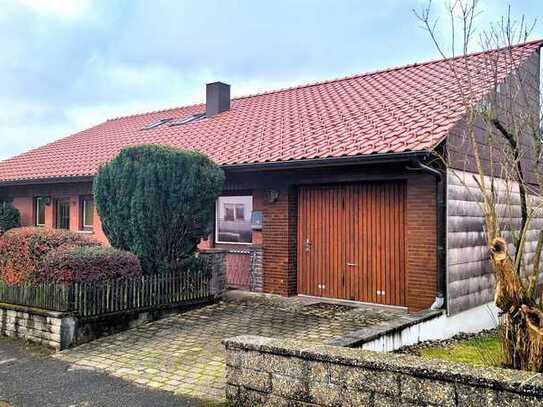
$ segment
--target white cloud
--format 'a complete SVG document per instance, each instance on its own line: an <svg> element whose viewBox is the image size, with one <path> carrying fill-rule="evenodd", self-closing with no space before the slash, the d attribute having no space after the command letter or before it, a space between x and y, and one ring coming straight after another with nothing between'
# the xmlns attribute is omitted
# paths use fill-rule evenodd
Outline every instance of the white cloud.
<svg viewBox="0 0 543 407"><path fill-rule="evenodd" d="M90 0L18 0L19 3L26 8L40 15L56 17L61 19L70 20L76 20L89 14L91 4Z"/></svg>

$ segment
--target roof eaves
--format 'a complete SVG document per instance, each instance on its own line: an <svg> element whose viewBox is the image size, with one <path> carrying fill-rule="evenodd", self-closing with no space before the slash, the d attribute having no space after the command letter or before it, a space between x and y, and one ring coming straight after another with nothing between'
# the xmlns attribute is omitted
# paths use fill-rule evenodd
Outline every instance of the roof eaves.
<svg viewBox="0 0 543 407"><path fill-rule="evenodd" d="M7 180L0 180L0 187L11 186L19 186L39 184L50 184L65 183L88 182L92 182L94 178L93 174L86 176L70 176L56 177L34 178L11 179Z"/></svg>
<svg viewBox="0 0 543 407"><path fill-rule="evenodd" d="M238 172L268 170L297 169L302 168L329 167L337 166L373 164L397 162L407 162L417 158L427 158L432 155L432 150L419 150L417 151L394 152L388 153L376 153L364 155L339 157L335 158L309 159L257 163L229 164L220 167L229 172ZM0 180L0 187L5 186L20 186L38 184L48 184L82 182L92 182L95 176L89 175L87 176L72 176L22 179Z"/></svg>
<svg viewBox="0 0 543 407"><path fill-rule="evenodd" d="M220 166L226 171L238 172L259 170L290 169L320 167L326 167L350 165L355 165L372 164L410 161L416 158L426 158L433 154L433 151L424 149L425 150L383 153L376 153L363 155L328 158L293 160L256 163L231 164Z"/></svg>

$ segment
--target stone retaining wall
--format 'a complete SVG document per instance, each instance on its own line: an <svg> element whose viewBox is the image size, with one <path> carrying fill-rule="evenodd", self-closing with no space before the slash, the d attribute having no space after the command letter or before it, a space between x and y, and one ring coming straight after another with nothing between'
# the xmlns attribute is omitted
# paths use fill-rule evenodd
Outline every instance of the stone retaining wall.
<svg viewBox="0 0 543 407"><path fill-rule="evenodd" d="M26 307L4 304L0 303L0 335L21 338L58 350L65 348L73 341L73 337L75 321L72 317L67 314L56 312L52 312Z"/></svg>
<svg viewBox="0 0 543 407"><path fill-rule="evenodd" d="M543 406L543 377L539 374L496 368L484 368L424 359L415 356L384 353L322 345L309 345L303 342L248 336L242 336L223 341L226 351L226 399L235 406L430 406Z"/></svg>

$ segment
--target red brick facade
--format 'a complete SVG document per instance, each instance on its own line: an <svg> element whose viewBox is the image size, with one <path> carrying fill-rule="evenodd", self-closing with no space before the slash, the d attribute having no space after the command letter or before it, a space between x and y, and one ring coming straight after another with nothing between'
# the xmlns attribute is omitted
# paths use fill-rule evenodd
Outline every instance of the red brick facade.
<svg viewBox="0 0 543 407"><path fill-rule="evenodd" d="M436 255L437 251L436 202L436 180L430 175L420 175L408 178L406 204L406 260L407 282L407 305L410 312L429 308L436 296L437 273L437 260Z"/></svg>
<svg viewBox="0 0 543 407"><path fill-rule="evenodd" d="M46 197L50 198L50 204L45 207L45 227L54 227L55 218L54 209L56 199L69 199L70 203L70 230L77 232L89 234L99 241L107 244L107 239L103 233L99 217L95 208L93 230L91 231L84 231L81 224L81 199L92 194L92 183L70 183L44 184L28 186L1 187L2 196L13 198L13 204L21 213L21 222L22 226L35 226L35 206L34 202L36 197Z"/></svg>
<svg viewBox="0 0 543 407"><path fill-rule="evenodd" d="M422 175L407 178L406 215L406 269L407 305L410 312L429 308L436 296L437 265L436 256L437 247L436 206L436 183L434 177ZM277 203L264 203L263 247L264 259L264 292L286 295L295 295L297 277L296 262L297 190L293 187L288 190L282 189Z"/></svg>
<svg viewBox="0 0 543 407"><path fill-rule="evenodd" d="M295 188L285 188L280 191L277 201L272 203L266 202L263 213L264 217L263 228L263 258L264 292L273 293L287 296L296 294L296 240L297 196Z"/></svg>
<svg viewBox="0 0 543 407"><path fill-rule="evenodd" d="M233 190L229 194L253 195L253 210L263 211L263 224L262 231L253 230L253 246L263 248L263 288L264 292L288 296L297 294L297 198L296 182L315 182L312 174L309 178L301 176L289 176L287 181L283 178L260 182L248 181ZM406 276L407 306L410 311L415 311L429 307L435 298L436 292L437 265L436 260L436 181L430 176L417 174L395 179L407 179L406 210ZM70 229L80 231L80 198L92 192L92 186L89 182L11 187L5 187L0 190L2 196L6 195L14 198L13 203L21 211L23 225L32 225L34 217L33 198L37 196L50 196L53 202L58 198L69 198L71 203L70 208ZM95 214L93 236L100 241L107 242L101 228L100 219ZM53 226L54 218L53 210L54 204L46 207L46 226ZM215 244L213 235L208 240L202 242L201 248L217 246L222 247L240 247L235 245ZM270 202L265 194L268 189L275 189L279 191L278 199L274 202ZM344 181L355 182L356 174L349 172L351 179ZM320 174L318 179L322 182L329 182Z"/></svg>

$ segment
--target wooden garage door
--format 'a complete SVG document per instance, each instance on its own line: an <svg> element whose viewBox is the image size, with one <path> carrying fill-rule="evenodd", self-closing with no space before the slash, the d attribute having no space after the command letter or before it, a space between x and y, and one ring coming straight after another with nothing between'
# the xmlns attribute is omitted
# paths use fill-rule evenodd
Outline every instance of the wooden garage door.
<svg viewBox="0 0 543 407"><path fill-rule="evenodd" d="M405 306L405 234L404 230L405 198L405 183L369 183L347 185L299 187L298 207L298 293L317 296L346 299L383 304Z"/></svg>

